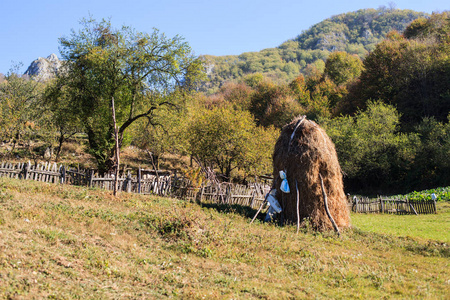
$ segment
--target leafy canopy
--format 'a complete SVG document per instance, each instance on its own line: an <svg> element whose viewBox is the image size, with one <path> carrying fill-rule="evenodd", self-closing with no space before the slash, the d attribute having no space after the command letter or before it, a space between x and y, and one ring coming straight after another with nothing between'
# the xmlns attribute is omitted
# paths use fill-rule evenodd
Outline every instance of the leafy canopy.
<svg viewBox="0 0 450 300"><path fill-rule="evenodd" d="M211 109L201 108L194 112L191 119L192 121L188 124L187 133L190 154L200 163L205 167L218 168L224 178L222 179L230 180L232 170L242 170L248 175L259 175L270 172L271 160L271 154L278 132L273 127L265 129L261 127L257 127L251 115L248 111L236 110L229 106L223 107L215 107Z"/></svg>
<svg viewBox="0 0 450 300"><path fill-rule="evenodd" d="M192 54L191 47L180 37L168 38L155 29L151 34L139 32L125 26L119 29L114 29L109 21L98 22L92 19L81 21L83 28L78 32L72 31L71 37L60 38L62 56L66 62L64 69L59 76L59 84L64 87L72 102L71 110L80 116L89 138L89 151L97 160L99 168L104 171L111 168L111 159L114 150L111 100L115 101L116 116L119 130L119 140L122 145L127 128L137 120L146 119L150 124L154 124L154 112L163 106L177 106L183 102L183 97L195 84L197 77L201 75L201 61Z"/></svg>

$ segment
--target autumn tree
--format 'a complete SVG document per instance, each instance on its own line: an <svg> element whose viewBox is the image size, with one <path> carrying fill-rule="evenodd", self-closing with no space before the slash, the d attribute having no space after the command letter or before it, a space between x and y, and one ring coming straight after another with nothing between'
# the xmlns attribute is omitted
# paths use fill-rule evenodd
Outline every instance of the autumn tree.
<svg viewBox="0 0 450 300"><path fill-rule="evenodd" d="M249 111L252 113L256 120L257 124L267 127L272 125L278 128L280 128L294 118L303 112L302 106L300 104L295 98L291 90L288 85L282 84L278 85L269 80L264 80L257 84L252 95Z"/></svg>
<svg viewBox="0 0 450 300"><path fill-rule="evenodd" d="M407 28L403 36L395 32L389 34L387 39L376 46L375 50L368 55L364 62L364 70L361 74L359 83L356 89L357 95L350 95L350 98L359 98L365 101L377 99L396 106L402 115L402 121L411 128L414 124L418 124L424 116L432 117L441 122L446 121L447 115L450 108L450 92L448 82L450 82L450 71L448 54L450 50L450 19L447 12L442 14L435 14L428 20L421 19L414 22Z"/></svg>

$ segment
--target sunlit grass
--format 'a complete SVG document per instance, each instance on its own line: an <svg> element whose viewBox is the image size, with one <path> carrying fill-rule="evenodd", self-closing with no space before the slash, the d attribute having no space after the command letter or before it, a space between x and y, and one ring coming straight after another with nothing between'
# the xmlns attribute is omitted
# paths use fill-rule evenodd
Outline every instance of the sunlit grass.
<svg viewBox="0 0 450 300"><path fill-rule="evenodd" d="M352 222L354 226L364 231L388 234L405 237L413 237L427 240L434 240L449 243L450 241L450 202L442 201L437 203L437 214L404 215L386 214L352 214Z"/></svg>
<svg viewBox="0 0 450 300"><path fill-rule="evenodd" d="M201 207L196 204L178 200L123 193L116 199L109 192L79 187L64 186L27 181L0 179L0 298L44 298L71 299L150 298L224 299L381 298L445 298L449 293L449 246L442 243L431 242L423 237L404 238L391 234L363 229L358 218L371 217L367 215L354 216L358 229L345 231L340 239L333 232L320 234L304 228L297 236L295 227L280 227L259 222L248 224L253 213L243 209L211 205Z"/></svg>

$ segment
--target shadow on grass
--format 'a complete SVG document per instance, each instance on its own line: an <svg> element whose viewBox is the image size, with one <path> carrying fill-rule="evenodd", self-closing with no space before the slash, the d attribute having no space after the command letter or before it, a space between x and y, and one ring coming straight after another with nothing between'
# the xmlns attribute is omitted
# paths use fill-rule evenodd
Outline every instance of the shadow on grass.
<svg viewBox="0 0 450 300"><path fill-rule="evenodd" d="M219 212L220 213L232 213L240 215L251 220L255 215L258 209L254 209L247 206L244 206L236 204L231 205L227 204L206 203L202 203L201 206L207 208L213 209ZM263 211L258 214L257 219L261 221L263 221L266 214L266 213L267 212Z"/></svg>

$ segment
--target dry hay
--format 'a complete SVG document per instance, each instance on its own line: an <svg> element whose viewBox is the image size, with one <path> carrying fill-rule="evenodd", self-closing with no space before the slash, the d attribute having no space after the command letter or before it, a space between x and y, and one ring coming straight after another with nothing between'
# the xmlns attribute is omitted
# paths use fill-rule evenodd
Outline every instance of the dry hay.
<svg viewBox="0 0 450 300"><path fill-rule="evenodd" d="M350 218L343 186L342 175L334 145L324 130L315 123L302 116L295 119L289 124L284 126L275 146L273 157L273 166L274 184L277 189L277 197L283 209L282 216L283 223L297 223L297 202L296 181L298 185L299 197L299 213L300 221L310 220L312 227L319 231L333 229L333 225L326 213L320 178L322 175L324 188L327 198L329 212L338 228L346 228L350 226ZM280 189L281 180L279 176L279 170L285 171L290 189L290 193L283 193ZM295 133L292 138L291 137L295 129Z"/></svg>

